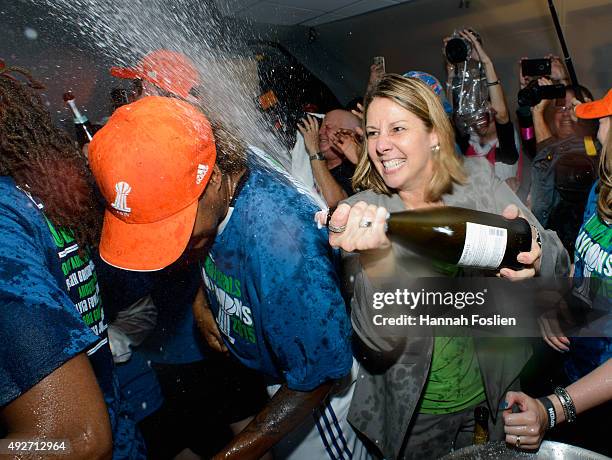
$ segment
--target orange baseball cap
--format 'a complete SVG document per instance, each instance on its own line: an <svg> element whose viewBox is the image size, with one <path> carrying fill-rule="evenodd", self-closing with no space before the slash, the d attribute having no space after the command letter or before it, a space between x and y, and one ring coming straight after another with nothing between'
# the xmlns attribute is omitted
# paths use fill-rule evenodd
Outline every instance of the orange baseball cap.
<svg viewBox="0 0 612 460"><path fill-rule="evenodd" d="M112 266L135 271L150 271L162 269L177 260L185 249L192 233L200 197L211 177L216 158L216 150L210 123L202 113L187 102L173 98L150 96L116 110L103 128L97 132L89 147L90 166L107 204L99 249L101 257Z"/></svg>
<svg viewBox="0 0 612 460"><path fill-rule="evenodd" d="M612 115L612 88L603 98L595 101L581 104L576 107L575 111L577 116L584 119L596 119Z"/></svg>
<svg viewBox="0 0 612 460"><path fill-rule="evenodd" d="M111 75L124 79L133 79L137 78L146 80L167 91L186 99L189 97L190 90L200 82L199 73L194 64L188 57L181 53L168 50L160 49L147 54L134 68L128 68L112 67L110 70Z"/></svg>

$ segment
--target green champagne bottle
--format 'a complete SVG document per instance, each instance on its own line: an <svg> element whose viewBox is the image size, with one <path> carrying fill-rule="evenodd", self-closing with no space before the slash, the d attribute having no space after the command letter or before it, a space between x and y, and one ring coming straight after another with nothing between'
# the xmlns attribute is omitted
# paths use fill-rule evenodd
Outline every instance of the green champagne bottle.
<svg viewBox="0 0 612 460"><path fill-rule="evenodd" d="M518 269L524 268L517 260L517 255L521 252L529 252L531 248L532 233L530 224L524 218L507 219L499 215L457 207L437 207L392 213L388 221L388 234L391 240L422 256L455 265L494 270L503 267Z"/></svg>

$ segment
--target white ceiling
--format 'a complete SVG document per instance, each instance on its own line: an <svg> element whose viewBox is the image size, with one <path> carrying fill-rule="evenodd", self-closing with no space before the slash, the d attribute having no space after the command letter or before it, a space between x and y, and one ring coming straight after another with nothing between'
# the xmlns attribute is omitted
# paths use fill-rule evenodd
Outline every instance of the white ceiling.
<svg viewBox="0 0 612 460"><path fill-rule="evenodd" d="M292 25L315 26L347 18L372 11L407 2L412 0L213 0L224 14L247 18L256 22L280 25Z"/></svg>

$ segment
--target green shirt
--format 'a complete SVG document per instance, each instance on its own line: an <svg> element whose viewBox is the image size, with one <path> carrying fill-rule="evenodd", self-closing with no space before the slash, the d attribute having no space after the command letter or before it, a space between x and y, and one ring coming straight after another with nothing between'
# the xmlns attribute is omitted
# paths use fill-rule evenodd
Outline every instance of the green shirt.
<svg viewBox="0 0 612 460"><path fill-rule="evenodd" d="M435 414L444 414L458 412L485 400L485 393L477 357L475 352L473 337L435 337L433 350L432 361L428 378L426 382L420 409L420 413Z"/></svg>

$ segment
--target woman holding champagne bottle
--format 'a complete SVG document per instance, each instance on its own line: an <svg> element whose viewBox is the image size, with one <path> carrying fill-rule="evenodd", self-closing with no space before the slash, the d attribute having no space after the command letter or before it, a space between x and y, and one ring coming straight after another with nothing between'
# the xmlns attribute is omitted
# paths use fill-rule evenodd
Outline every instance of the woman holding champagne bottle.
<svg viewBox="0 0 612 460"><path fill-rule="evenodd" d="M384 290L403 288L415 278L461 275L458 266L422 257L429 252L398 246L388 238L386 231L389 212L447 207L449 222L453 220L452 206L498 214L510 219L524 217L532 226L531 251L518 253L517 261L525 267L516 271L506 267L497 272L498 276L514 280L540 275L549 277L566 275L569 267L568 256L555 234L544 230L504 182L496 178L486 159L462 159L455 153L453 129L438 98L426 85L417 79L387 74L376 85L365 101L364 120L365 141L352 184L363 191L348 199L336 209L329 222L330 244L345 251L345 271L353 271L352 320L362 363L349 418L352 424L367 437L385 458L436 458L471 442L475 408L486 405L490 410L489 428L491 440L503 439L503 423L499 406L508 388L516 388L519 374L531 353L524 340L492 338L448 337L382 337L370 320L374 294L384 289L377 281L393 267L398 286L385 285ZM487 267L477 260L480 253L491 252L487 238L480 237L470 243L477 246L476 259L459 265ZM483 276L495 275L492 271L472 270L472 274ZM474 238L474 233L467 230L464 238ZM448 225L445 232L452 232L455 227Z"/></svg>

